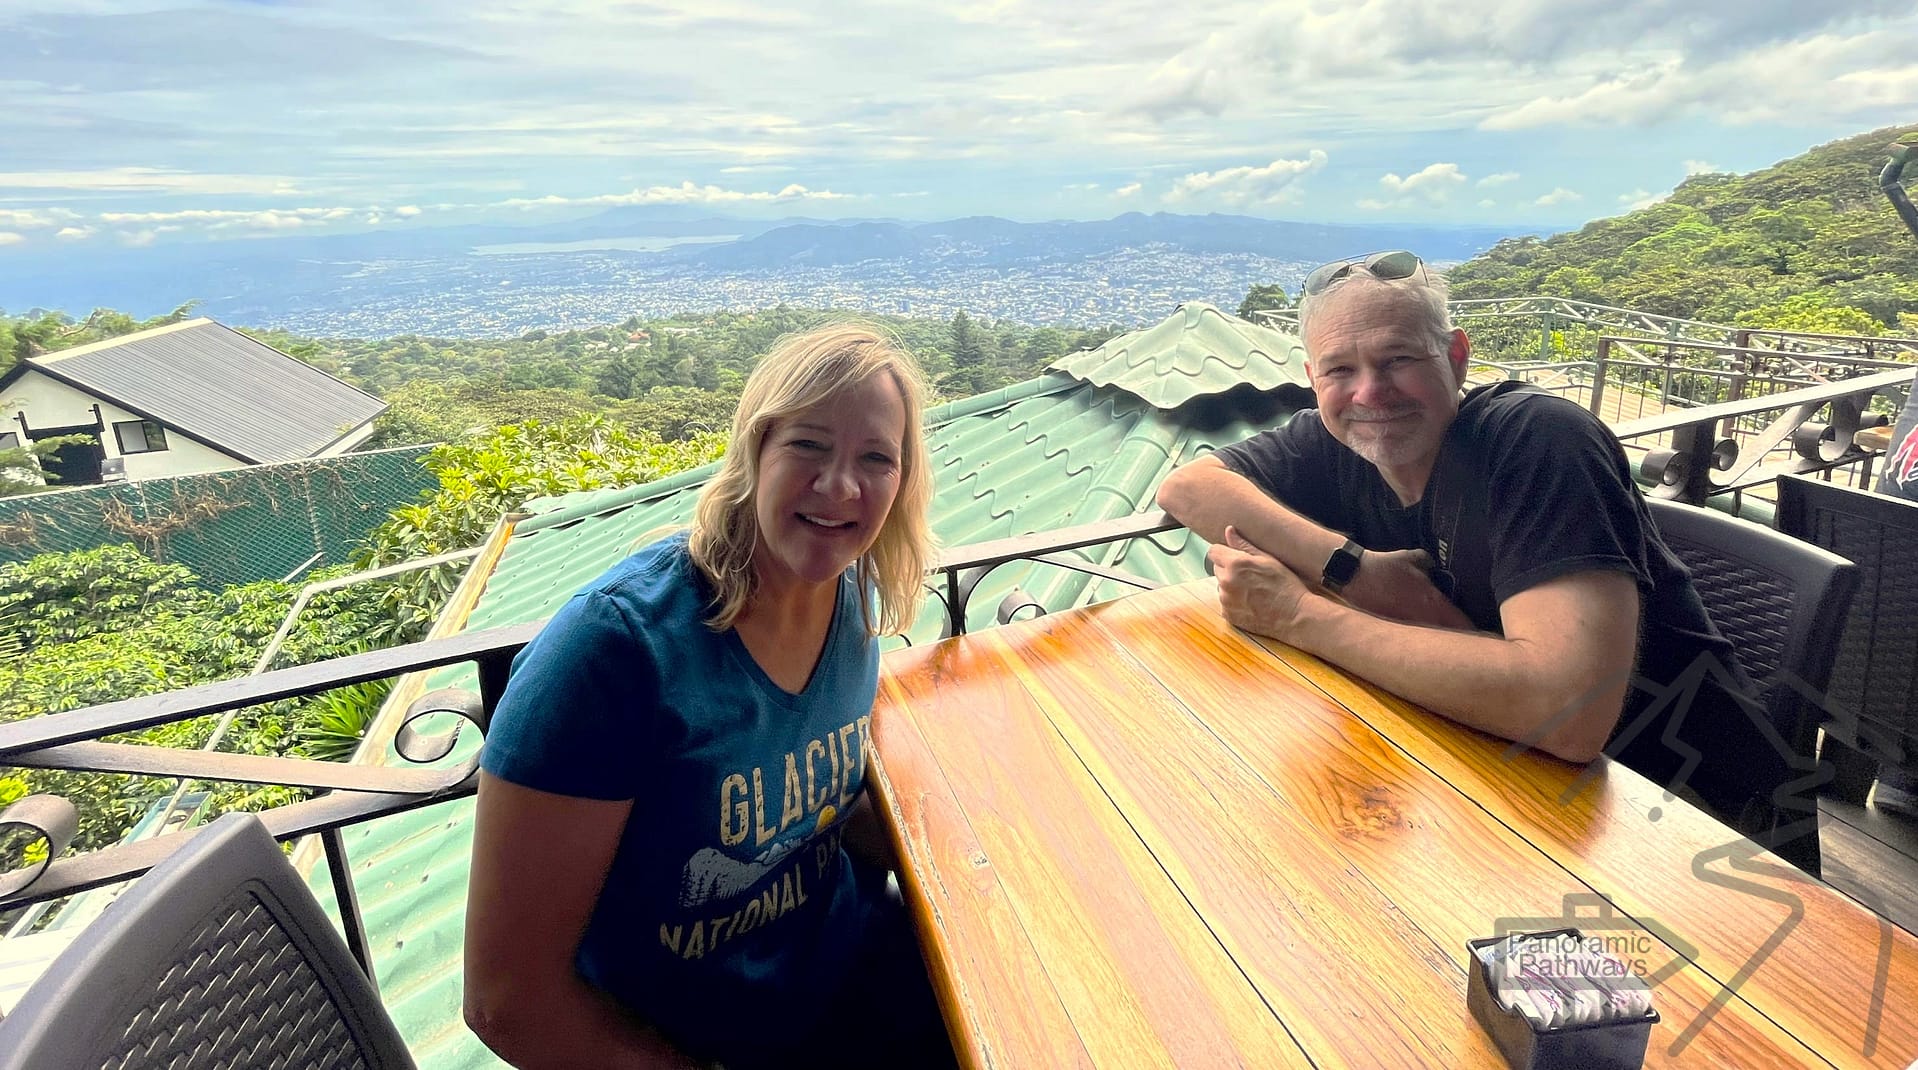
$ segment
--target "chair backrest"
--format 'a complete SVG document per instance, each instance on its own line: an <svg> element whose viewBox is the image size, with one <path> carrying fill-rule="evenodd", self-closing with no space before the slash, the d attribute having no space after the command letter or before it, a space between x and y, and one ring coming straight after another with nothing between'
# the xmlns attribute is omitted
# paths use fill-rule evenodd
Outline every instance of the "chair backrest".
<svg viewBox="0 0 1918 1070"><path fill-rule="evenodd" d="M128 889L60 955L0 1023L0 1070L131 1070L136 1067L265 1067L412 1070L415 1064L372 987L319 905L257 817L231 813L195 833L192 840Z"/></svg>
<svg viewBox="0 0 1918 1070"><path fill-rule="evenodd" d="M1791 746L1798 769L1814 768L1818 722L1817 706L1785 681L1794 677L1812 694L1822 693L1829 684L1838 635L1856 585L1857 572L1850 562L1824 549L1712 509L1652 498L1648 503L1663 540L1692 573L1694 584L1715 625L1726 636L1753 684L1764 690L1765 713L1780 736ZM1820 872L1815 820L1797 842L1767 841L1767 846L1813 874ZM1749 827L1755 819L1749 814L1739 821L1742 830L1764 841L1763 832L1780 830L1792 816L1774 813L1768 830ZM1780 784L1751 784L1754 799L1773 800ZM1798 802L1804 816L1816 818L1816 796L1800 792Z"/></svg>
<svg viewBox="0 0 1918 1070"><path fill-rule="evenodd" d="M1879 759L1918 772L1918 502L1794 476L1783 476L1779 482L1777 525L1780 532L1839 553L1858 567L1858 589L1840 637L1829 694L1840 708L1856 712L1866 730L1845 742L1860 746Z"/></svg>

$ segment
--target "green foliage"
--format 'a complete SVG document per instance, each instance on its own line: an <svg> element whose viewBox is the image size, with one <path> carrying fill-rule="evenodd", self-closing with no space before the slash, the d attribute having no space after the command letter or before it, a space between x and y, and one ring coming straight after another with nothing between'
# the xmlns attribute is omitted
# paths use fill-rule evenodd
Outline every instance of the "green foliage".
<svg viewBox="0 0 1918 1070"><path fill-rule="evenodd" d="M59 350L183 321L191 315L196 302L189 302L164 315L141 320L111 309L97 309L78 323L64 313L37 309L19 317L8 317L0 312L0 375L19 361L35 354Z"/></svg>
<svg viewBox="0 0 1918 1070"><path fill-rule="evenodd" d="M1565 296L1673 316L1793 330L1862 334L1901 330L1900 317L1918 312L1918 249L1875 183L1889 143L1904 130L1886 129L1835 142L1749 175L1708 174L1689 178L1664 202L1543 240L1532 237L1509 239L1451 273L1454 298L1502 297L1533 293Z"/></svg>
<svg viewBox="0 0 1918 1070"><path fill-rule="evenodd" d="M631 431L646 430L672 441L700 430L725 430L746 375L781 336L815 326L839 313L782 308L643 321L634 316L617 325L561 332L532 331L515 339L432 339L407 336L383 340L303 339L280 332L251 332L261 340L384 398L390 405L369 448L450 441L528 419L553 422L594 412ZM942 399L960 397L1031 378L1050 363L1075 350L1094 347L1120 331L1115 327L1089 331L967 320L965 346L957 345L951 320L870 316L919 359Z"/></svg>
<svg viewBox="0 0 1918 1070"><path fill-rule="evenodd" d="M58 483L58 475L43 470L42 462L52 459L63 447L89 442L91 437L84 435L50 436L20 447L0 449L0 498L52 489L49 484ZM0 407L4 407L4 401L0 401Z"/></svg>
<svg viewBox="0 0 1918 1070"><path fill-rule="evenodd" d="M269 580L213 592L198 587L186 570L153 562L124 546L79 553L41 555L0 571L8 579L0 584L15 611L28 606L24 620L35 629L35 645L26 655L0 660L0 723L236 677L249 672L284 619L298 589ZM22 770L9 778L31 791L62 795L81 809L79 850L115 843L156 798L173 791L174 781L50 770ZM377 620L383 587L330 592L312 599L285 638L274 666L301 664L363 650ZM228 752L276 755L297 754L304 715L297 702L285 701L238 711L220 746ZM202 718L137 732L128 741L187 748L204 745L214 730L216 718ZM212 790L215 810L268 806L298 798L293 789L221 784Z"/></svg>
<svg viewBox="0 0 1918 1070"><path fill-rule="evenodd" d="M723 452L725 436L704 431L680 442L667 442L648 432L627 431L598 416L581 416L550 424L535 420L503 427L482 438L444 444L425 460L441 484L421 504L399 507L388 521L371 534L357 564L371 568L478 546L503 515L531 498L645 483L714 460ZM382 605L385 619L372 626L372 639L403 641L423 636L456 584L461 568L446 566L403 576Z"/></svg>
<svg viewBox="0 0 1918 1070"><path fill-rule="evenodd" d="M1290 301L1283 287L1277 284L1255 284L1250 289L1235 313L1242 319L1252 320L1254 311L1281 309L1289 307Z"/></svg>
<svg viewBox="0 0 1918 1070"><path fill-rule="evenodd" d="M199 581L188 568L151 561L130 544L78 552L41 554L22 562L0 564L0 621L5 622L7 631L21 638L28 649L137 626L168 600L193 590Z"/></svg>
<svg viewBox="0 0 1918 1070"><path fill-rule="evenodd" d="M375 680L341 687L315 697L306 709L302 724L295 732L305 756L319 760L346 761L354 755L369 725L392 688L391 680Z"/></svg>
<svg viewBox="0 0 1918 1070"><path fill-rule="evenodd" d="M1875 335L1883 333L1884 324L1864 309L1836 304L1831 293L1822 290L1794 294L1776 302L1741 311L1733 322L1740 326L1796 332L1861 335Z"/></svg>

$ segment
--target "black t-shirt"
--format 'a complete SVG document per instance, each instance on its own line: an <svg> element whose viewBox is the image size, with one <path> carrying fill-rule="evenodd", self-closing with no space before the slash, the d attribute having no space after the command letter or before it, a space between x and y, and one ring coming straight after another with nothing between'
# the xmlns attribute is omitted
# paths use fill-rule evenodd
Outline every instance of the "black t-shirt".
<svg viewBox="0 0 1918 1070"><path fill-rule="evenodd" d="M1502 635L1499 605L1517 593L1564 575L1591 570L1621 571L1636 579L1642 602L1636 672L1661 688L1668 687L1703 654L1711 654L1752 694L1728 642L1712 623L1685 568L1661 539L1616 438L1595 416L1569 400L1512 381L1476 388L1463 398L1420 502L1404 507L1375 467L1331 437L1316 410L1301 411L1287 424L1216 452L1220 461L1293 510L1374 550L1424 548L1438 565L1433 578L1478 628ZM1678 730L1679 739L1696 744L1718 765L1729 749L1783 773L1785 759L1768 746L1743 709L1707 673ZM1663 739L1665 712L1626 740L1619 739L1657 699L1655 691L1632 687L1608 753L1666 785L1679 775L1685 756ZM1706 800L1735 818L1743 802L1709 784L1712 769L1701 766L1690 783Z"/></svg>

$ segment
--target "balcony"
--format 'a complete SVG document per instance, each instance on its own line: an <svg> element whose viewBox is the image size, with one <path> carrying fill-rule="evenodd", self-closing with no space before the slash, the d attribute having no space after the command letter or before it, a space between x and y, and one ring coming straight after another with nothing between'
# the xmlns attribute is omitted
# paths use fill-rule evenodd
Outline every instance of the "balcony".
<svg viewBox="0 0 1918 1070"><path fill-rule="evenodd" d="M615 500L561 502L538 516L510 518L480 552L436 636L418 644L0 726L0 764L292 786L314 797L260 814L275 838L295 844L294 853L425 1067L492 1065L459 1021L457 972L468 832L478 744L513 658L578 573L590 575L647 531L672 520L686 484ZM922 642L1202 575L1203 548L1187 533L1106 478L1084 496L1125 505L1120 516L972 543L947 551L929 582L934 597L915 631ZM1696 500L1749 490L1763 479L1762 468L1738 465L1739 458L1796 467L1815 460L1788 444L1824 410L1837 427L1893 388L1892 371L1878 371L1860 378L1656 414L1619 429L1662 494ZM124 733L373 679L396 679L393 697L354 763L326 763L134 746L109 741ZM16 805L6 819L44 830L53 860L0 877L0 909L12 909L107 888L143 873L194 834L187 827L76 857L62 854L71 829L58 804L41 800ZM1855 879L1858 899L1885 902L1907 928L1918 924L1918 901L1884 875L1918 872L1910 854L1873 838L1885 833L1839 821L1851 832L1828 846L1833 884ZM1732 425L1754 428L1728 466L1698 443ZM1833 457L1820 454L1807 470L1858 473L1872 456L1848 442ZM1168 468L1181 451L1160 449L1155 463ZM1660 470L1649 460L1668 450Z"/></svg>

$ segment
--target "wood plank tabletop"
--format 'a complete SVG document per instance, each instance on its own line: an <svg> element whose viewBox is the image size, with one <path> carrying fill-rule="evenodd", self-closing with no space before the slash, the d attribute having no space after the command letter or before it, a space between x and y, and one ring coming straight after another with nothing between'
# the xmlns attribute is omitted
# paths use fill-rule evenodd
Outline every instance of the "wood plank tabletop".
<svg viewBox="0 0 1918 1070"><path fill-rule="evenodd" d="M902 879L962 1062L973 1067L1504 1066L1502 1057L1466 1009L1466 940L1520 928L1581 927L1641 950L1660 1014L1645 1065L1909 1067L1918 1053L1918 939L1771 857L1628 770L1600 761L1588 773L1432 716L1291 648L1240 633L1221 620L1209 580L887 654L876 713L873 785L902 859Z"/></svg>

